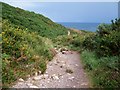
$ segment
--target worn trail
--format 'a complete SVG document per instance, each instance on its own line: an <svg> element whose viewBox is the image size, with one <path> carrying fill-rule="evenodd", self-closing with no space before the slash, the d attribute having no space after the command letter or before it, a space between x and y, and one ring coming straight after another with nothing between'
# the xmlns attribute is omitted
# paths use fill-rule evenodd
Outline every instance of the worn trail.
<svg viewBox="0 0 120 90"><path fill-rule="evenodd" d="M53 59L53 60L48 63L46 72L43 74L36 76L31 77L26 80L19 80L17 84L12 87L16 88L89 88L90 84L89 86L89 81L87 77L85 72L84 71L80 61L80 58L79 53L72 51L72 53L68 51L67 50L65 54L62 54L60 51Z"/></svg>

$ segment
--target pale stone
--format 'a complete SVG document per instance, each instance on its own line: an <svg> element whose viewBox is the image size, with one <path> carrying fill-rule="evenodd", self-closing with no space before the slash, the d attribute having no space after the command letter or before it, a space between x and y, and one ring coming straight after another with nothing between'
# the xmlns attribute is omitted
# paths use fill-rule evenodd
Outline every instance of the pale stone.
<svg viewBox="0 0 120 90"><path fill-rule="evenodd" d="M40 86L43 86L41 83Z"/></svg>
<svg viewBox="0 0 120 90"><path fill-rule="evenodd" d="M47 83L50 83L50 81L47 81Z"/></svg>
<svg viewBox="0 0 120 90"><path fill-rule="evenodd" d="M44 85L42 88L46 88Z"/></svg>
<svg viewBox="0 0 120 90"><path fill-rule="evenodd" d="M41 76L36 76L38 77L34 77L33 80L40 80L41 78Z"/></svg>
<svg viewBox="0 0 120 90"><path fill-rule="evenodd" d="M67 64L62 64L62 66L65 66Z"/></svg>
<svg viewBox="0 0 120 90"><path fill-rule="evenodd" d="M60 61L63 63L65 63L65 61Z"/></svg>
<svg viewBox="0 0 120 90"><path fill-rule="evenodd" d="M76 77L71 77L71 79L74 79Z"/></svg>
<svg viewBox="0 0 120 90"><path fill-rule="evenodd" d="M26 65L26 67L29 67L29 65Z"/></svg>
<svg viewBox="0 0 120 90"><path fill-rule="evenodd" d="M48 74L45 74L43 75L45 79L46 78L48 77Z"/></svg>
<svg viewBox="0 0 120 90"><path fill-rule="evenodd" d="M72 74L68 73L66 73L70 76Z"/></svg>
<svg viewBox="0 0 120 90"><path fill-rule="evenodd" d="M60 83L60 79L58 82Z"/></svg>
<svg viewBox="0 0 120 90"><path fill-rule="evenodd" d="M45 79L49 76L46 74L43 75L37 76L41 78L39 79Z"/></svg>
<svg viewBox="0 0 120 90"><path fill-rule="evenodd" d="M52 78L58 80L59 79L58 76L57 76L54 74L53 73Z"/></svg>
<svg viewBox="0 0 120 90"><path fill-rule="evenodd" d="M34 84L28 83L27 84L28 86L32 86Z"/></svg>
<svg viewBox="0 0 120 90"><path fill-rule="evenodd" d="M38 71L39 75L43 72L39 71Z"/></svg>
<svg viewBox="0 0 120 90"><path fill-rule="evenodd" d="M48 74L47 70L45 73L46 74Z"/></svg>
<svg viewBox="0 0 120 90"><path fill-rule="evenodd" d="M36 86L28 86L31 88L39 88Z"/></svg>
<svg viewBox="0 0 120 90"><path fill-rule="evenodd" d="M79 64L75 64L76 68L78 65Z"/></svg>
<svg viewBox="0 0 120 90"><path fill-rule="evenodd" d="M21 77L19 80L20 82L24 82L24 81Z"/></svg>
<svg viewBox="0 0 120 90"><path fill-rule="evenodd" d="M60 74L59 72L58 76L62 76L61 72Z"/></svg>
<svg viewBox="0 0 120 90"><path fill-rule="evenodd" d="M28 80L32 79L30 78L29 76Z"/></svg>
<svg viewBox="0 0 120 90"><path fill-rule="evenodd" d="M75 88L77 86L72 86Z"/></svg>
<svg viewBox="0 0 120 90"><path fill-rule="evenodd" d="M67 79L72 80L75 79L73 78L75 77L71 77Z"/></svg>
<svg viewBox="0 0 120 90"><path fill-rule="evenodd" d="M63 76L60 77L63 78Z"/></svg>
<svg viewBox="0 0 120 90"><path fill-rule="evenodd" d="M39 73L35 72L35 76L38 76L38 74Z"/></svg>
<svg viewBox="0 0 120 90"><path fill-rule="evenodd" d="M55 76L54 79L58 80L59 79L58 76Z"/></svg>
<svg viewBox="0 0 120 90"><path fill-rule="evenodd" d="M65 85L68 87L69 87L69 85Z"/></svg>
<svg viewBox="0 0 120 90"><path fill-rule="evenodd" d="M46 79L49 81L50 81L50 78Z"/></svg>
<svg viewBox="0 0 120 90"><path fill-rule="evenodd" d="M62 54L66 54L66 51L62 51Z"/></svg>
<svg viewBox="0 0 120 90"><path fill-rule="evenodd" d="M87 85L87 83L83 83L80 85Z"/></svg>

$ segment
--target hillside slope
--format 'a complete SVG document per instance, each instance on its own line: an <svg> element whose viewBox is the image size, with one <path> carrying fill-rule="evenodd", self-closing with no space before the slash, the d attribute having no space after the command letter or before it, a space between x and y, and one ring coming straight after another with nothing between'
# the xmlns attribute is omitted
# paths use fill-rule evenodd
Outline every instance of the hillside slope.
<svg viewBox="0 0 120 90"><path fill-rule="evenodd" d="M50 38L55 38L59 35L63 35L67 33L67 29L61 25L56 23L55 23L48 18L43 16L44 15L33 13L35 12L26 11L22 9L18 8L16 8L7 4L3 3L2 4L2 19L6 19L10 21L11 23L20 27L23 29L28 28L28 30L32 31L36 32L35 31L39 33L42 37L43 36Z"/></svg>
<svg viewBox="0 0 120 90"><path fill-rule="evenodd" d="M44 72L46 68L46 63L47 61L52 59L53 56L49 49L52 48L52 44L51 40L48 39L44 37L39 36L39 34L34 32L29 32L29 31L25 29L21 29L13 27L11 23L10 24L7 20L3 20L2 23L2 82L3 86L9 86L9 84L13 83L19 78L24 78L28 75L30 75L40 70L40 71Z"/></svg>
<svg viewBox="0 0 120 90"><path fill-rule="evenodd" d="M61 25L55 23L46 17L42 16L44 15L37 14L33 12L26 11L19 8L16 8L7 4L4 3L0 3L1 4L2 4L2 22L0 23L2 26L2 33L0 34L0 38L2 35L2 43L0 41L0 45L2 44L2 83L3 87L8 87L13 83L19 78L26 78L27 75L31 75L34 73L39 71L39 69L42 73L46 70L46 66L47 62L53 58L53 55L51 51L49 50L54 47L53 46L52 39L53 39L60 35L64 35L67 34L67 29Z"/></svg>

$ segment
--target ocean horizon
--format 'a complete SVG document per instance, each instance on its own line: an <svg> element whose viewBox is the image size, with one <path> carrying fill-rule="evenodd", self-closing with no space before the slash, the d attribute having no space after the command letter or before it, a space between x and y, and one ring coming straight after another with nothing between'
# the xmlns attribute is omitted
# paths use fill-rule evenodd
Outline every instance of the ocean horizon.
<svg viewBox="0 0 120 90"><path fill-rule="evenodd" d="M57 22L57 23L62 25L68 28L74 28L79 30L83 30L95 32L96 31L98 27L101 23L88 23L74 22Z"/></svg>

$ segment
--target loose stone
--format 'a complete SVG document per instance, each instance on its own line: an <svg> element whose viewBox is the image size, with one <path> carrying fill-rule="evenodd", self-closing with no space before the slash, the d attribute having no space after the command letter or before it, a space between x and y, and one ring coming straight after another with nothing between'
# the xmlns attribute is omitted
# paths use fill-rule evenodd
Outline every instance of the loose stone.
<svg viewBox="0 0 120 90"><path fill-rule="evenodd" d="M36 86L28 86L31 88L39 88Z"/></svg>
<svg viewBox="0 0 120 90"><path fill-rule="evenodd" d="M24 82L24 81L21 77L19 80L20 82Z"/></svg>

